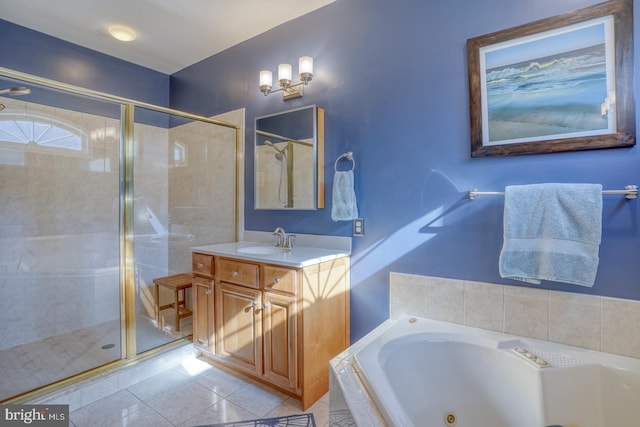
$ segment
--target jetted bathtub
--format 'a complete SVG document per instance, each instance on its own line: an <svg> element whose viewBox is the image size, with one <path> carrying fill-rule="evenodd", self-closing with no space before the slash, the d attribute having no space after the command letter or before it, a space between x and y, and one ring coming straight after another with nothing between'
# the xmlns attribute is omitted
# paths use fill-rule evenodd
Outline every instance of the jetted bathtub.
<svg viewBox="0 0 640 427"><path fill-rule="evenodd" d="M448 323L408 316L404 316L369 342L355 354L355 361L362 380L388 425L396 427L418 426L423 427L542 427L551 426L574 427L625 427L640 426L640 360Z"/></svg>

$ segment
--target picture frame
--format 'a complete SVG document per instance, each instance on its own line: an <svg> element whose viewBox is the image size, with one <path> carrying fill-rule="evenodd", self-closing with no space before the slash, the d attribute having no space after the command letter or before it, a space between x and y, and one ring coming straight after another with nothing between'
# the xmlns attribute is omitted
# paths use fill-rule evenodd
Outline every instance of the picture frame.
<svg viewBox="0 0 640 427"><path fill-rule="evenodd" d="M586 8L467 40L470 115L471 157L499 156L625 147L635 146L635 119L633 45L633 0L613 0Z"/></svg>

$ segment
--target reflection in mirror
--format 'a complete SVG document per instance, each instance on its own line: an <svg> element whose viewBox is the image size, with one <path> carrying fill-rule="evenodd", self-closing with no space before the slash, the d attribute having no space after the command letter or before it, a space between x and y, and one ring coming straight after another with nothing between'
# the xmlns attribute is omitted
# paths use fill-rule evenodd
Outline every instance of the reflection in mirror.
<svg viewBox="0 0 640 427"><path fill-rule="evenodd" d="M255 132L255 166L254 170L255 190L255 209L290 209L311 210L324 207L324 190L323 168L324 110L315 106L311 106L272 115L257 118Z"/></svg>

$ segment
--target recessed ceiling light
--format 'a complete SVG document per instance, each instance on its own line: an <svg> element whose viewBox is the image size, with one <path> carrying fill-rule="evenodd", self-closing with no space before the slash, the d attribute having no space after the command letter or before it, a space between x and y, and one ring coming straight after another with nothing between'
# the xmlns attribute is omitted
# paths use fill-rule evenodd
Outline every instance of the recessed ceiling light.
<svg viewBox="0 0 640 427"><path fill-rule="evenodd" d="M110 35L119 41L128 42L132 41L136 39L137 35L131 28L121 25L112 25L107 28Z"/></svg>

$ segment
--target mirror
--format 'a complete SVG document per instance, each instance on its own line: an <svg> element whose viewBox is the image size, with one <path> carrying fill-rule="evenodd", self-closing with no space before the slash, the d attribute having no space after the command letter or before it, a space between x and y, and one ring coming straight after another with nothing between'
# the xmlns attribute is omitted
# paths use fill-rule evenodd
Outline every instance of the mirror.
<svg viewBox="0 0 640 427"><path fill-rule="evenodd" d="M312 210L324 207L324 110L314 105L267 116L256 118L255 134L254 169L255 209L289 209Z"/></svg>

